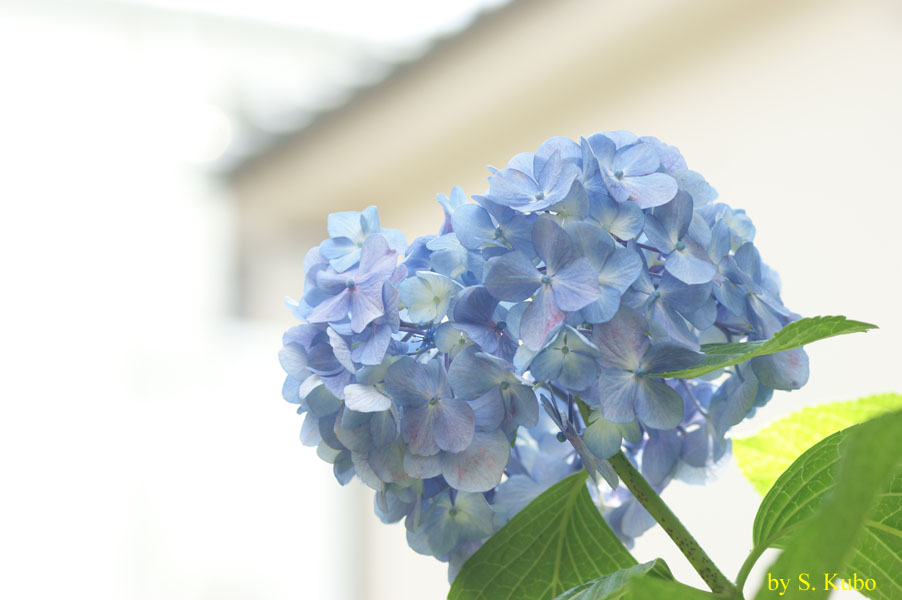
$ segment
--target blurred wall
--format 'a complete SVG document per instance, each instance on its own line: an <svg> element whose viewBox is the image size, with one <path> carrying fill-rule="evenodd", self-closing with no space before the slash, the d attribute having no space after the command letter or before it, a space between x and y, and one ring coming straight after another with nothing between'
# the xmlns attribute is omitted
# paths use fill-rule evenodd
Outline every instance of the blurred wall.
<svg viewBox="0 0 902 600"><path fill-rule="evenodd" d="M702 172L731 206L746 208L756 222L761 256L783 275L786 305L805 315L840 313L879 323L881 331L812 347L812 381L803 391L779 395L755 422L754 427L800 406L899 388L891 339L900 334L899 285L893 264L902 199L894 178L899 159L902 95L902 4L889 0L778 0L520 1L492 15L334 113L325 116L282 146L239 169L231 179L239 204L243 313L290 324L279 299L302 294L301 262L307 249L324 238L326 213L377 204L384 225L401 229L411 238L437 230L441 213L433 197L459 183L470 195L485 190L486 164L501 166L516 152L535 149L546 136L590 134L603 129L628 129L679 145L692 168ZM367 519L367 599L441 597L443 567L406 549L400 527L389 528ZM744 549L724 531L747 539L756 502L753 492L734 473L706 491L706 510L698 511L697 491L674 486L667 493L687 506L687 520L713 555L724 555L727 573L738 570ZM659 532L651 533L636 548L640 559L663 553L677 573L691 573ZM369 511L369 493L359 501Z"/></svg>

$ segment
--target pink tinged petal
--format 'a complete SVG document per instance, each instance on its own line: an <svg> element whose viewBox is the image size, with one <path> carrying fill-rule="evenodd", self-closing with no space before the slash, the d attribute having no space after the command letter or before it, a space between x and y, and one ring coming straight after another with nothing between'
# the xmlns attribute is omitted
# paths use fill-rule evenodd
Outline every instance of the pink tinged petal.
<svg viewBox="0 0 902 600"><path fill-rule="evenodd" d="M551 286L554 293L555 302L559 308L565 311L577 311L599 298L600 294L598 275L585 258L579 258L565 267L553 276Z"/></svg>
<svg viewBox="0 0 902 600"><path fill-rule="evenodd" d="M459 452L467 448L473 440L475 417L472 408L462 399L440 399L435 406L436 411L434 439L439 448L447 452Z"/></svg>
<svg viewBox="0 0 902 600"><path fill-rule="evenodd" d="M347 315L350 304L350 291L346 289L340 293L325 300L314 308L307 317L307 320L312 323L328 322L341 320Z"/></svg>
<svg viewBox="0 0 902 600"><path fill-rule="evenodd" d="M630 199L643 209L655 207L665 204L674 198L678 190L677 182L669 175L662 173L654 173L639 177L624 178L622 182L623 189L628 193Z"/></svg>
<svg viewBox="0 0 902 600"><path fill-rule="evenodd" d="M648 338L644 335L648 328L648 323L638 312L630 308L623 306L615 315L613 319L593 328L592 341L598 348L601 354L602 361L607 365L627 370L636 370L647 350L649 345Z"/></svg>
<svg viewBox="0 0 902 600"><path fill-rule="evenodd" d="M397 253L389 247L388 241L382 236L378 234L369 234L362 245L360 263L356 273L366 274L376 271L382 271L394 268L397 261Z"/></svg>
<svg viewBox="0 0 902 600"><path fill-rule="evenodd" d="M386 410L391 407L391 400L386 396L378 392L374 386L355 384L351 384L344 387L345 404L349 409L360 412L377 412Z"/></svg>
<svg viewBox="0 0 902 600"><path fill-rule="evenodd" d="M555 305L554 295L549 285L543 285L524 312L520 322L520 335L525 345L530 349L536 351L540 350L543 346L550 333L557 330L562 324L566 314Z"/></svg>
<svg viewBox="0 0 902 600"><path fill-rule="evenodd" d="M801 388L807 381L809 377L809 363L807 355L804 349L799 348L770 355L753 358L751 362L751 366L759 381L766 386L781 390L793 390Z"/></svg>
<svg viewBox="0 0 902 600"><path fill-rule="evenodd" d="M352 330L356 333L360 333L371 322L384 314L384 308L382 304L381 294L371 296L356 288L351 295L350 305Z"/></svg>
<svg viewBox="0 0 902 600"><path fill-rule="evenodd" d="M678 393L662 381L657 379L644 377L640 379L635 405L636 416L642 424L657 429L671 429L679 425L683 418L683 402Z"/></svg>
<svg viewBox="0 0 902 600"><path fill-rule="evenodd" d="M426 479L441 475L441 462L439 454L424 457L413 454L406 453L403 460L403 464L405 472L412 477L419 479Z"/></svg>
<svg viewBox="0 0 902 600"><path fill-rule="evenodd" d="M441 457L442 475L450 486L461 491L474 492L484 492L492 489L499 484L510 457L510 444L503 432L497 430L492 432L480 432L476 433L470 446L461 453L444 453Z"/></svg>
<svg viewBox="0 0 902 600"><path fill-rule="evenodd" d="M403 440L408 444L410 452L423 456L431 456L437 454L440 450L435 440L435 423L438 412L433 405L425 404L415 408L408 408L403 415L401 428Z"/></svg>

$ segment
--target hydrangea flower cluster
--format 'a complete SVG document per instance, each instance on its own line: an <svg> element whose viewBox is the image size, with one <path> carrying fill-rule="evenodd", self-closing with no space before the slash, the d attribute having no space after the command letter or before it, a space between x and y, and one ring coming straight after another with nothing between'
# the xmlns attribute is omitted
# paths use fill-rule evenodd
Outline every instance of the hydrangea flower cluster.
<svg viewBox="0 0 902 600"><path fill-rule="evenodd" d="M745 213L718 202L713 188L688 166L677 149L654 138L614 130L575 141L557 136L544 142L536 152L517 154L504 169L491 169L488 192L468 200L460 188L438 198L446 216L438 233L406 243L401 232L381 227L376 208L330 215L327 239L305 256L306 285L302 299L288 304L301 323L285 332L280 360L287 374L282 395L306 415L300 438L330 464L343 486L356 476L375 491L375 512L386 523L404 520L412 549L450 562L451 574L491 535L547 487L583 467L600 486L592 490L610 525L628 543L655 522L618 482L606 459L623 450L659 492L674 478L701 481L729 451L728 430L769 400L774 389L795 390L807 381L808 361L803 349L758 358L698 380L664 379L653 374L683 369L702 361L702 343L765 339L797 317L782 305L778 276L761 261L753 242L755 228Z"/></svg>

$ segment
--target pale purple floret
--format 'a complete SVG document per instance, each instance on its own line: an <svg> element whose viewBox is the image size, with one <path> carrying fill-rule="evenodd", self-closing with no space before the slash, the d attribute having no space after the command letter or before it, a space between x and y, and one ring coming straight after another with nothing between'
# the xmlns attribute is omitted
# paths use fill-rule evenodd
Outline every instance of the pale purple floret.
<svg viewBox="0 0 902 600"><path fill-rule="evenodd" d="M350 313L351 325L354 332L359 333L372 321L385 313L381 287L394 275L397 260L395 251L390 249L384 237L376 234L367 237L363 244L359 266L342 274L332 269L320 271L316 277L316 285L329 297L313 308L307 318L310 323L336 322L342 320Z"/></svg>

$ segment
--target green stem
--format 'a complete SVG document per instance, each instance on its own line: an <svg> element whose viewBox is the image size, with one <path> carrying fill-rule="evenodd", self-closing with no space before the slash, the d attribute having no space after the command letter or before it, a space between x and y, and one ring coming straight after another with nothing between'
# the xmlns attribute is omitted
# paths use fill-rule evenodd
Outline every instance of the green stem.
<svg viewBox="0 0 902 600"><path fill-rule="evenodd" d="M729 598L742 598L741 594L737 589L718 568L672 511L622 452L618 453L609 459L610 464L633 495L662 527L713 592Z"/></svg>
<svg viewBox="0 0 902 600"><path fill-rule="evenodd" d="M759 545L754 548L742 565L736 579L736 586L739 590L743 589L746 581L753 567L756 563L758 559L766 548L766 546L761 546Z"/></svg>

